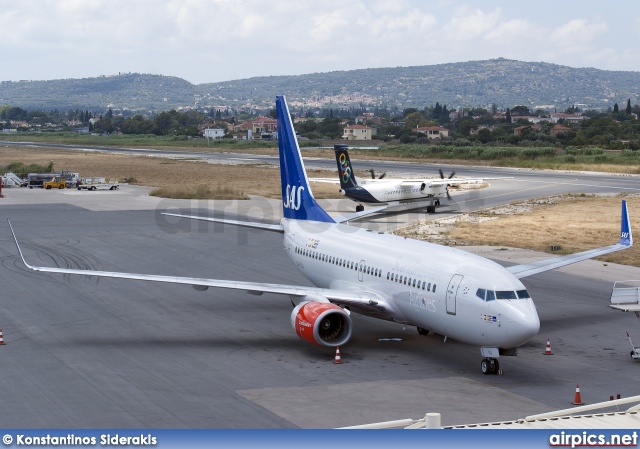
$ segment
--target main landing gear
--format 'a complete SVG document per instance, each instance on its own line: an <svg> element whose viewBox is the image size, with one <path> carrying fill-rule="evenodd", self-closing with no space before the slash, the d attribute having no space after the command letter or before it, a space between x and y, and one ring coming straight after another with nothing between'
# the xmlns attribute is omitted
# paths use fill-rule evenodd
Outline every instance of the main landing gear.
<svg viewBox="0 0 640 449"><path fill-rule="evenodd" d="M435 199L435 201L433 197L431 197L430 206L429 204L426 208L426 212L430 214L435 213L436 211L436 206L440 206L440 202L439 199Z"/></svg>
<svg viewBox="0 0 640 449"><path fill-rule="evenodd" d="M357 205L356 208L356 212L359 212L364 211L364 206L362 205Z"/></svg>
<svg viewBox="0 0 640 449"><path fill-rule="evenodd" d="M482 373L486 375L493 374L497 374L499 370L499 363L497 359L493 358L484 358L481 363L481 369Z"/></svg>

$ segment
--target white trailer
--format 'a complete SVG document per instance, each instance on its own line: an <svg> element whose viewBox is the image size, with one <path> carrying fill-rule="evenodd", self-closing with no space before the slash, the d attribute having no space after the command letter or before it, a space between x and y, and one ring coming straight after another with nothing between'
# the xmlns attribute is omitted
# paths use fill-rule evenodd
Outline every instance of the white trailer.
<svg viewBox="0 0 640 449"><path fill-rule="evenodd" d="M101 190L115 190L119 188L120 184L116 179L111 179L107 181L105 178L82 178L82 180L78 183L77 188L79 190L88 190L92 191Z"/></svg>

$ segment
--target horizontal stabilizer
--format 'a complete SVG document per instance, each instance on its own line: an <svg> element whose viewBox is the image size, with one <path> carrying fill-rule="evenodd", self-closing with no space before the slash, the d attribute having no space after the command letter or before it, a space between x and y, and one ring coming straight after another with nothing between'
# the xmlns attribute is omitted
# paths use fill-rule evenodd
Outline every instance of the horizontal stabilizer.
<svg viewBox="0 0 640 449"><path fill-rule="evenodd" d="M232 220L209 217L194 216L178 214L168 213L161 213L164 215L206 221L217 222L239 226L248 227L272 231L277 232L284 232L284 227L280 224L270 224L255 222L247 222Z"/></svg>
<svg viewBox="0 0 640 449"><path fill-rule="evenodd" d="M338 217L332 217L336 223L343 223L352 220L354 220L377 213L385 211L389 207L387 205L378 207L358 212L352 213Z"/></svg>

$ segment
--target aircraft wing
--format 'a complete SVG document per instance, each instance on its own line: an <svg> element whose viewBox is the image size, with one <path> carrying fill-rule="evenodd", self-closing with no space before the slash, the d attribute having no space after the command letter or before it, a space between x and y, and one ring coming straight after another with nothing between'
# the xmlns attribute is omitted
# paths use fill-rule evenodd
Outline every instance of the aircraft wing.
<svg viewBox="0 0 640 449"><path fill-rule="evenodd" d="M361 310L377 311L377 313L383 313L391 309L384 299L373 293L360 291L356 292L334 289L276 284L199 278L117 272L109 272L105 271L32 266L26 262L10 222L8 222L20 256L26 267L34 271L50 273L70 274L156 282L189 285L198 290L205 290L211 287L246 291L255 295L261 295L265 293L271 293L301 298L309 295L324 298L331 302L355 307Z"/></svg>
<svg viewBox="0 0 640 449"><path fill-rule="evenodd" d="M507 267L507 270L519 278L523 278L560 267L614 252L630 248L633 244L632 234L629 219L626 200L622 200L622 213L620 239L618 243L608 246L564 256L547 259L532 263Z"/></svg>
<svg viewBox="0 0 640 449"><path fill-rule="evenodd" d="M422 186L422 184L433 185L461 184L480 183L489 180L496 180L513 179L513 177L491 177L489 178L443 178L445 179L437 178L433 179L411 180L405 180L401 182L401 187L409 187Z"/></svg>

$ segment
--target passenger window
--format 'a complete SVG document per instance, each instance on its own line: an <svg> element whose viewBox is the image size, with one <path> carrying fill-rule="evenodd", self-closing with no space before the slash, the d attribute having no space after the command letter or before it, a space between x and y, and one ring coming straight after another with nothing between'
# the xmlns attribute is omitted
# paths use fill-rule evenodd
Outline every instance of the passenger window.
<svg viewBox="0 0 640 449"><path fill-rule="evenodd" d="M434 292L435 294L436 288L436 283L435 285L434 283L432 292Z"/></svg>
<svg viewBox="0 0 640 449"><path fill-rule="evenodd" d="M412 287L416 287L416 281L417 280L413 279Z"/></svg>
<svg viewBox="0 0 640 449"><path fill-rule="evenodd" d="M427 287L427 291L431 291L431 283L429 283Z"/></svg>
<svg viewBox="0 0 640 449"><path fill-rule="evenodd" d="M486 301L490 301L495 300L495 295L494 291L490 290L488 290L486 296Z"/></svg>
<svg viewBox="0 0 640 449"><path fill-rule="evenodd" d="M395 282L399 281L398 280L398 274L396 274L395 277Z"/></svg>
<svg viewBox="0 0 640 449"><path fill-rule="evenodd" d="M422 290L425 290L426 285L426 281L423 281L422 284Z"/></svg>
<svg viewBox="0 0 640 449"><path fill-rule="evenodd" d="M484 301L485 299L486 290L484 289L478 289L476 293L476 296Z"/></svg>
<svg viewBox="0 0 640 449"><path fill-rule="evenodd" d="M387 279L388 281L390 277L390 273L388 271L387 275Z"/></svg>

